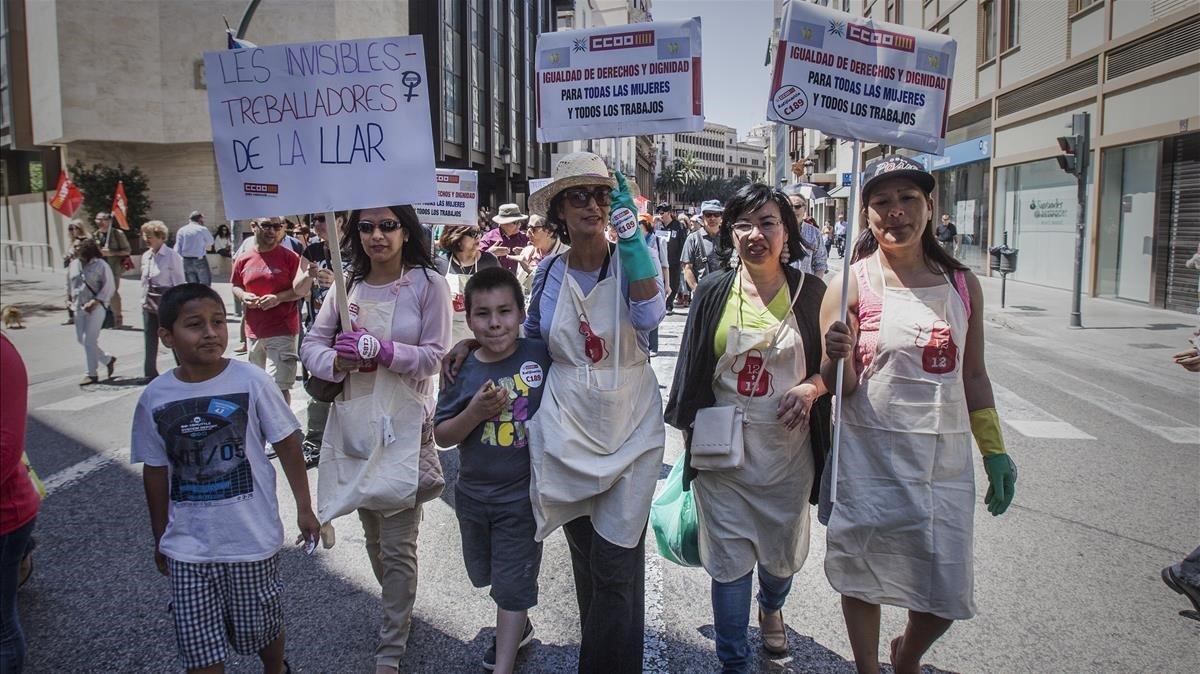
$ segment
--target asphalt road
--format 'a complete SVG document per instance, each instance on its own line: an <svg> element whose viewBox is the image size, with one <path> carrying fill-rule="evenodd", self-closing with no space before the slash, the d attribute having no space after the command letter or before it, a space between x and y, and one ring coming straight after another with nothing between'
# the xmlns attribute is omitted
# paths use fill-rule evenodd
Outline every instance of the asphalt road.
<svg viewBox="0 0 1200 674"><path fill-rule="evenodd" d="M990 321L987 348L1010 452L1021 468L1016 500L1008 514L993 519L982 506L983 487L979 488L974 552L978 617L955 625L925 658L928 667L966 672L1185 672L1200 662L1200 622L1178 615L1188 604L1161 584L1158 571L1200 544L1200 433L1197 428L1198 379L1113 337L1066 340L1009 323ZM128 464L129 424L139 391L141 332L105 331L101 344L119 357L116 381L80 390L82 354L61 312L27 310L27 330L9 332L28 364L31 376L28 454L51 490L38 518L35 574L18 596L29 646L28 671L160 672L176 669L167 580L156 573L139 469ZM311 557L289 547L282 555L289 660L298 672L369 672L380 612L377 587L366 560L361 529L352 517L337 521L338 544ZM458 457L452 450L443 454L449 486L444 497L426 505L420 536L420 582L405 672L475 672L490 640L494 609L485 591L471 589L463 566L451 496ZM709 581L703 570L678 568L658 556L651 538L647 547L647 671L715 672ZM785 608L792 650L790 658L758 661L762 672L853 672L838 599L823 576L824 532L814 519L811 551ZM573 671L579 635L567 547L561 534L554 534L545 545L539 605L531 612L537 635L519 664L527 672ZM668 317L655 367L666 394L684 316ZM295 519L289 489L279 473L281 508L286 530L294 535ZM903 627L903 611L884 609L883 645ZM670 428L663 474L682 452L679 435ZM259 671L257 659L236 656L229 671ZM976 484L987 484L980 464Z"/></svg>

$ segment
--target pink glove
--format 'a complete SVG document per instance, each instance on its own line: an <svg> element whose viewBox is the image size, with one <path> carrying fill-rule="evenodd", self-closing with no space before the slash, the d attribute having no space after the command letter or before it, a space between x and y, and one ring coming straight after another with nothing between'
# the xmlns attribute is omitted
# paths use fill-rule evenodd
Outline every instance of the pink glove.
<svg viewBox="0 0 1200 674"><path fill-rule="evenodd" d="M386 368L389 368L394 358L394 343L389 340L381 340L374 336L368 333L364 333L358 340L359 358L368 359L373 358L379 364Z"/></svg>
<svg viewBox="0 0 1200 674"><path fill-rule="evenodd" d="M349 332L344 332L339 334L334 344L334 349L338 356L344 359L355 361L360 360L358 346L359 338L367 334L364 330L356 330Z"/></svg>

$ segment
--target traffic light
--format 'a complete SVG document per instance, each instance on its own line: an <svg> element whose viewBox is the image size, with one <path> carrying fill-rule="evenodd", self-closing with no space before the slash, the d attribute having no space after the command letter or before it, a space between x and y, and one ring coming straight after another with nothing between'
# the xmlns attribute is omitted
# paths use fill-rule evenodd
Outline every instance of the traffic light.
<svg viewBox="0 0 1200 674"><path fill-rule="evenodd" d="M1079 136L1072 135L1058 137L1057 142L1063 153L1055 157L1061 169L1070 174L1077 176L1081 174L1081 163L1079 160L1079 152L1083 144L1083 139Z"/></svg>

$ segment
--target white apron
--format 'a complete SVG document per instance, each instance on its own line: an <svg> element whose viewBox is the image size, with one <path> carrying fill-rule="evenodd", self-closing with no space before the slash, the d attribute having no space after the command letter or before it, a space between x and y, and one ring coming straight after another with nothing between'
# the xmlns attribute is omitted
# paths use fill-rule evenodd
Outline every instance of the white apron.
<svg viewBox="0 0 1200 674"><path fill-rule="evenodd" d="M716 406L735 405L742 408L747 422L743 430L745 457L742 467L731 471L699 471L693 485L699 520L699 545L702 564L711 577L718 582L730 582L742 577L760 563L772 575L786 579L800 570L808 554L810 534L809 494L814 479L808 422L790 431L777 418L778 404L786 392L806 379L806 362L803 342L790 307L774 349L769 348L777 330L745 330L736 325L729 329L725 353L717 360L713 384ZM762 367L766 368L753 391L755 378Z"/></svg>
<svg viewBox="0 0 1200 674"><path fill-rule="evenodd" d="M318 475L318 519L324 524L360 508L379 511L387 516L416 506L422 427L430 397L419 393L405 377L378 365L373 372L347 374L350 400L338 398L331 407L322 444ZM391 335L395 298L385 301L354 300L350 312L359 326L375 335ZM392 285L394 295L400 291L400 284Z"/></svg>
<svg viewBox="0 0 1200 674"><path fill-rule="evenodd" d="M452 338L450 344L454 345L465 339L473 338L473 333L466 323L465 286L473 274L459 274L448 272L446 278L449 287L452 306Z"/></svg>
<svg viewBox="0 0 1200 674"><path fill-rule="evenodd" d="M974 616L972 545L973 541L974 479L970 427L962 377L962 350L968 331L967 310L949 278L946 285L927 288L888 288L884 282L878 343L872 363L861 373L858 389L842 401L843 419L837 502L833 506L828 526L825 568L829 582L839 593L871 603L894 605L951 619L965 619ZM883 279L878 253L875 261Z"/></svg>
<svg viewBox="0 0 1200 674"><path fill-rule="evenodd" d="M581 516L590 516L596 532L615 545L634 549L645 530L664 451L665 433L658 382L646 353L640 350L617 277L603 278L586 297L566 269L547 341L552 360L540 408L528 423L532 472L531 497L537 528L535 539L541 541L562 525ZM610 353L618 328L621 332L621 354ZM620 325L613 325L613 306L620 300ZM613 357L618 363L618 383L613 387Z"/></svg>

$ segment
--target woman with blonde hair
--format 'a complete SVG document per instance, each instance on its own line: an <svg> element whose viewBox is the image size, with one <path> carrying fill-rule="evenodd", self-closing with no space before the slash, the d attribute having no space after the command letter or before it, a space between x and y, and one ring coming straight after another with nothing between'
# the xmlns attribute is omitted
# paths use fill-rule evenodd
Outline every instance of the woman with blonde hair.
<svg viewBox="0 0 1200 674"><path fill-rule="evenodd" d="M157 358L159 339L158 334L158 304L164 293L172 287L185 282L184 264L182 256L166 244L169 232L163 221L154 220L146 223L141 227L141 235L147 247L141 258L141 285L143 296L144 376L147 380L158 377Z"/></svg>

